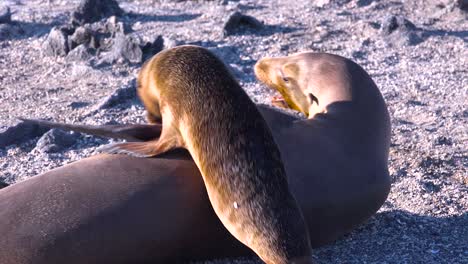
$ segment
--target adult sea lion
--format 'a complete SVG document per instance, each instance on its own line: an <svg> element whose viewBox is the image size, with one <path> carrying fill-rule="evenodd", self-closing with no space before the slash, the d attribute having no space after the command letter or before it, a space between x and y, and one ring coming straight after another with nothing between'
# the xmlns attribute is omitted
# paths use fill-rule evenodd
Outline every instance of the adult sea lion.
<svg viewBox="0 0 468 264"><path fill-rule="evenodd" d="M101 155L81 160L0 190L0 220L9 219L7 224L0 225L0 258L7 263L104 263L137 263L141 262L168 263L182 259L204 259L248 254L249 250L236 240L224 229L211 208L200 173L188 154L180 153L166 158L140 159L119 155ZM387 164L390 129L388 113L378 89L364 70L349 60L329 54L305 53L270 61L277 67L265 67L270 70L278 70L279 66L287 64L290 58L301 67L313 67L317 70L321 64L335 63L336 67L328 67L329 71L312 71L307 78L323 84L330 89L328 98L336 88L339 94L345 86L353 96L344 100L338 93L336 99L326 106L321 93L311 94L316 97L321 107L326 107L326 113L310 115L309 119L301 120L268 107L259 106L259 110L269 125L282 154L291 190L303 212L307 223L312 245L318 247L336 239L365 221L378 210L387 197L390 186ZM72 186L88 186L72 192L48 192L50 197L41 197L42 190L61 186L67 179ZM69 201L68 206L56 207L55 214L41 214L41 221L31 208L50 208L52 199L59 201ZM108 136L119 138L122 134L114 133L115 128L86 126L89 133L104 132ZM120 238L119 242L103 244L103 240L109 233ZM145 140L157 135L152 132L142 138L137 136L134 140ZM42 222L49 222L51 227L41 232ZM60 219L66 219L70 215L74 216L74 225ZM54 248L54 242L60 240L61 248ZM95 203L104 194L106 202ZM277 74L265 75L275 79L281 75ZM342 79L342 83L334 85L336 78ZM78 236L86 243L71 239ZM21 253L17 249L21 249L22 258L13 259ZM375 149L373 155L368 154L371 148ZM146 218L150 224L140 223ZM142 217L127 217L130 215L142 215ZM373 133L373 137L364 137L369 133ZM62 256L58 261L49 261ZM75 125L68 125L72 130Z"/></svg>
<svg viewBox="0 0 468 264"><path fill-rule="evenodd" d="M0 264L55 264L68 263L72 264L127 263L179 263L193 260L248 255L252 252L228 233L214 212L208 199L202 178L196 166L187 153L173 152L159 158L149 159L136 158L125 155L113 155L101 154L72 163L10 186L0 190Z"/></svg>

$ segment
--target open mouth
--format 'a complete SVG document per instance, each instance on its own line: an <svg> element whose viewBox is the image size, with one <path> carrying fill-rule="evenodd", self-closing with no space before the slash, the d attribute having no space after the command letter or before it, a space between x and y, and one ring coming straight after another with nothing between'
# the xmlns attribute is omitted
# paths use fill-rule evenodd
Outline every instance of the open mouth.
<svg viewBox="0 0 468 264"><path fill-rule="evenodd" d="M273 96L272 100L272 104L279 107L296 110L297 111L302 112L302 111L299 107L294 101L286 90L286 89L281 87L277 87L276 89L279 93L281 95Z"/></svg>
<svg viewBox="0 0 468 264"><path fill-rule="evenodd" d="M273 96L271 101L273 105L277 106L278 107L283 108L290 109L290 107L287 103L282 96Z"/></svg>

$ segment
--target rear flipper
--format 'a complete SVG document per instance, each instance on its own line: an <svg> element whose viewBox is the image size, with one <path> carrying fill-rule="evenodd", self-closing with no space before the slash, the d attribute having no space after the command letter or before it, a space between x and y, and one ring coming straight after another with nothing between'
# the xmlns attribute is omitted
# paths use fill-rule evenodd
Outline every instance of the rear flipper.
<svg viewBox="0 0 468 264"><path fill-rule="evenodd" d="M69 124L36 119L32 119L18 118L22 121L50 128L57 128L69 131L79 132L92 135L119 139L123 139L131 141L148 141L157 139L161 134L162 128L162 124L127 124L105 125L89 125Z"/></svg>
<svg viewBox="0 0 468 264"><path fill-rule="evenodd" d="M129 142L110 144L99 148L98 151L100 152L112 154L125 154L130 156L139 157L154 157L158 155L163 154L173 149L182 147L176 135L173 135L165 137L161 135L161 139L142 142Z"/></svg>
<svg viewBox="0 0 468 264"><path fill-rule="evenodd" d="M175 128L171 125L165 125L159 139L149 141L141 142L130 142L110 144L102 147L98 149L98 151L107 153L112 154L125 154L136 157L153 157L167 152L173 149L178 148L184 147L183 141L181 139L180 135Z"/></svg>

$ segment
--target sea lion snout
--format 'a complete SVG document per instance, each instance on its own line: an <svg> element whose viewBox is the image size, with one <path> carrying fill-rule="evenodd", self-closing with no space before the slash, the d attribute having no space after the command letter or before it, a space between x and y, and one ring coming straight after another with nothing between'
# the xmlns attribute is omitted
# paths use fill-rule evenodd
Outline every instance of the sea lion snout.
<svg viewBox="0 0 468 264"><path fill-rule="evenodd" d="M303 113L308 117L309 107L308 99L305 94L300 88L305 86L302 83L300 72L300 68L295 61L292 60L287 57L281 57L277 58L263 58L258 61L255 66L254 69L255 74L259 81L265 84L269 87L279 92L283 98L284 103L276 98L273 98L272 103L278 106L285 106Z"/></svg>

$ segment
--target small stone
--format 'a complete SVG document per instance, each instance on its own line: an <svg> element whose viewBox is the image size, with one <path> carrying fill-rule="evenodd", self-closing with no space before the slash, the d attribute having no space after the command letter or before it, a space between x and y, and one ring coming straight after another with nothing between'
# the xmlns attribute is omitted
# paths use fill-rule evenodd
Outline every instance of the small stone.
<svg viewBox="0 0 468 264"><path fill-rule="evenodd" d="M124 22L119 22L115 16L113 16L108 18L105 24L106 30L108 32L112 34L112 36L114 36L120 33L123 34L127 34L131 32L132 31L130 26L127 24L122 23Z"/></svg>
<svg viewBox="0 0 468 264"><path fill-rule="evenodd" d="M382 24L381 32L383 36L387 37L387 41L391 44L391 43L395 43L399 45L416 45L422 42L423 40L421 36L421 32L416 27L413 23L401 16L394 16L392 15L385 18Z"/></svg>
<svg viewBox="0 0 468 264"><path fill-rule="evenodd" d="M78 27L73 34L69 38L69 45L70 49L73 49L78 46L82 44L89 44L91 40L92 36L92 33L90 29L86 27Z"/></svg>
<svg viewBox="0 0 468 264"><path fill-rule="evenodd" d="M67 32L63 28L53 27L50 32L46 40L43 45L43 49L45 54L51 56L65 56L67 55L69 51L68 40L68 36Z"/></svg>
<svg viewBox="0 0 468 264"><path fill-rule="evenodd" d="M399 30L412 30L416 29L416 27L413 23L401 16L394 16L392 15L385 18L382 24L382 29L383 34L388 35L392 34L394 31Z"/></svg>
<svg viewBox="0 0 468 264"><path fill-rule="evenodd" d="M460 9L464 11L468 11L468 0L457 0L456 2L456 6L460 8Z"/></svg>
<svg viewBox="0 0 468 264"><path fill-rule="evenodd" d="M79 109L77 108L87 107L85 106L89 105L89 103L80 101L76 101L78 102L73 102L68 105L70 107L73 109Z"/></svg>
<svg viewBox="0 0 468 264"><path fill-rule="evenodd" d="M66 132L62 130L58 129L52 129L46 133L40 138L36 144L36 149L42 152L47 153L52 153L59 152L75 144L80 135L79 133L71 132Z"/></svg>
<svg viewBox="0 0 468 264"><path fill-rule="evenodd" d="M101 102L97 105L96 109L98 110L111 108L124 103L130 100L132 100L136 98L136 84L135 79L128 84L115 90L112 94L108 96L101 100Z"/></svg>
<svg viewBox="0 0 468 264"><path fill-rule="evenodd" d="M49 129L44 127L33 124L25 122L20 122L14 126L9 127L3 131L0 130L0 149L10 145L15 144L19 144L26 141L39 136L43 135Z"/></svg>
<svg viewBox="0 0 468 264"><path fill-rule="evenodd" d="M452 139L444 136L441 136L437 138L435 144L438 145L446 145L451 146L453 144Z"/></svg>
<svg viewBox="0 0 468 264"><path fill-rule="evenodd" d="M11 12L9 7L2 6L1 8L0 6L0 24L5 23L10 23L11 21Z"/></svg>
<svg viewBox="0 0 468 264"><path fill-rule="evenodd" d="M370 5L371 3L375 1L376 0L358 0L356 4L358 7L362 7Z"/></svg>
<svg viewBox="0 0 468 264"><path fill-rule="evenodd" d="M232 35L239 32L244 28L248 28L256 30L262 29L263 27L263 23L251 16L245 15L237 11L236 11L230 15L227 20L225 24L224 23L223 32L224 36L227 36Z"/></svg>
<svg viewBox="0 0 468 264"><path fill-rule="evenodd" d="M74 25L83 25L86 23L90 23L95 22L107 17L114 16L118 16L123 15L124 11L119 7L118 3L114 0L82 0L76 10L72 13L71 18L71 23Z"/></svg>
<svg viewBox="0 0 468 264"><path fill-rule="evenodd" d="M361 50L356 50L358 51L353 51L352 53L352 57L355 59L363 59L365 58L367 54L366 52Z"/></svg>
<svg viewBox="0 0 468 264"><path fill-rule="evenodd" d="M141 51L142 49L144 59L142 60L146 60L164 49L164 38L160 35L152 42L148 42L143 46L141 47Z"/></svg>
<svg viewBox="0 0 468 264"><path fill-rule="evenodd" d="M67 57L67 60L72 61L86 61L90 59L95 54L94 49L89 48L87 44L82 44L80 45L68 53Z"/></svg>
<svg viewBox="0 0 468 264"><path fill-rule="evenodd" d="M114 40L111 51L105 55L103 59L100 62L100 64L107 63L111 64L117 62L141 63L143 58L143 53L141 49L137 40L130 36L126 36L122 34L118 34Z"/></svg>

